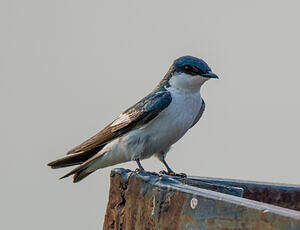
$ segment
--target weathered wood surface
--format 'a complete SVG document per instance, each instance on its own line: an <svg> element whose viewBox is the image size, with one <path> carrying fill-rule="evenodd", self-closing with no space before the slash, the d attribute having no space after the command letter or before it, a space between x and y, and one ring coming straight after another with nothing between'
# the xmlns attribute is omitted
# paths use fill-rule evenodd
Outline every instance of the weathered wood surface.
<svg viewBox="0 0 300 230"><path fill-rule="evenodd" d="M212 178L203 178L189 177L185 179L162 175L158 175L142 172L133 172L129 170L121 169L116 169L111 172L111 185L103 229L107 230L116 229L136 230L151 229L190 229L213 230L300 230L300 212L295 210L280 207L248 199L242 198L244 189L247 196L247 187L244 182L242 188L234 187L229 187L219 179L218 184L207 185ZM295 203L300 202L297 198L300 191L300 186L283 186L283 190L297 195L293 198ZM272 199L266 198L266 193L263 199L276 203L278 199ZM293 203L293 208L299 207ZM276 194L269 193L275 197ZM284 203L282 200L278 203ZM203 189L207 188L212 190Z"/></svg>

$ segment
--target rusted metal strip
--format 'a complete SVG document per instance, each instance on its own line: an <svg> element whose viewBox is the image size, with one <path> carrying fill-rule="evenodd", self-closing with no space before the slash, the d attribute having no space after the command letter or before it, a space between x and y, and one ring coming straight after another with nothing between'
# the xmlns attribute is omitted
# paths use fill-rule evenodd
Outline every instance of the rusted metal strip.
<svg viewBox="0 0 300 230"><path fill-rule="evenodd" d="M190 229L213 230L300 230L300 212L252 200L213 191L185 184L174 178L164 175L159 176L147 173L141 172L136 173L129 170L119 169L114 169L111 174L111 185L109 199L103 229ZM194 177L192 180L197 181ZM187 181L191 180L187 177Z"/></svg>
<svg viewBox="0 0 300 230"><path fill-rule="evenodd" d="M258 182L241 180L222 179L218 178L198 177L190 177L187 179L194 181L201 181L214 184L221 184L227 186L232 186L242 188L244 189L243 197L249 199L254 200L287 208L295 210L300 211L300 186L287 184L277 183Z"/></svg>
<svg viewBox="0 0 300 230"><path fill-rule="evenodd" d="M196 180L192 180L188 178L181 178L177 177L178 180L185 184L196 187L205 189L222 193L240 197L244 197L243 196L244 189L236 186L228 185L220 183L213 182L207 181Z"/></svg>

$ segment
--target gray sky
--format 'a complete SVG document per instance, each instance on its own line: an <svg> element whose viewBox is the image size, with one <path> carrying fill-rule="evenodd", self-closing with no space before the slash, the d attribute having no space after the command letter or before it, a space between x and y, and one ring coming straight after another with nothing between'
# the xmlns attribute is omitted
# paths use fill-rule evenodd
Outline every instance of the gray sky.
<svg viewBox="0 0 300 230"><path fill-rule="evenodd" d="M298 1L120 1L2 0L0 6L0 102L1 106L0 137L2 141L1 192L1 229L98 229L102 224L108 196L110 168L98 171L76 185L72 184L70 179L58 180L67 170L51 170L45 164L64 155L68 150L97 132L125 109L147 94L163 76L175 58L185 55L192 55L205 59L221 80L207 82L201 91L206 103L206 110L200 122L177 143L168 155L168 161L175 171L193 175L300 184L299 169L299 120L300 114L299 69L300 38L299 25L300 17ZM163 167L155 158L142 162L146 169L160 171ZM135 163L127 163L120 166L135 169Z"/></svg>

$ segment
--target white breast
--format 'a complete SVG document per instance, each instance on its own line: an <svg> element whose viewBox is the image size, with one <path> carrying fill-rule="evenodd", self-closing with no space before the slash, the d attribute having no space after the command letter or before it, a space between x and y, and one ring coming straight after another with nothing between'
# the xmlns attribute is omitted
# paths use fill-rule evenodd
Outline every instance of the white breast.
<svg viewBox="0 0 300 230"><path fill-rule="evenodd" d="M152 151L156 152L159 148L166 148L170 146L179 140L189 129L192 125L200 109L203 102L199 91L193 93L184 91L171 87L167 89L171 94L172 100L169 106L158 115L158 117L148 124L143 130L146 134L150 136L151 143L153 147Z"/></svg>

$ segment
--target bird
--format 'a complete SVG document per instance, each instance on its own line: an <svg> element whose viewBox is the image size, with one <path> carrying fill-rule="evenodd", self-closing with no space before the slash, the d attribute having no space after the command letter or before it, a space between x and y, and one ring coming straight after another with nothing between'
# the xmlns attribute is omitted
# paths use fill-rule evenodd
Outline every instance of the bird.
<svg viewBox="0 0 300 230"><path fill-rule="evenodd" d="M53 169L77 165L78 166L62 177L60 179L73 175L73 182L75 183L80 181L95 171L103 168L121 163L132 161L136 161L138 166L138 170L145 171L140 161L149 158L153 156L157 157L167 169L167 174L175 174L166 161L166 156L172 145L176 143L190 129L199 121L205 109L205 103L200 94L201 87L207 80L219 78L211 69L205 61L199 58L191 56L183 56L174 60L166 74L154 89L146 96L122 113L102 130L79 145L67 152L67 156L54 161L47 164Z"/></svg>

